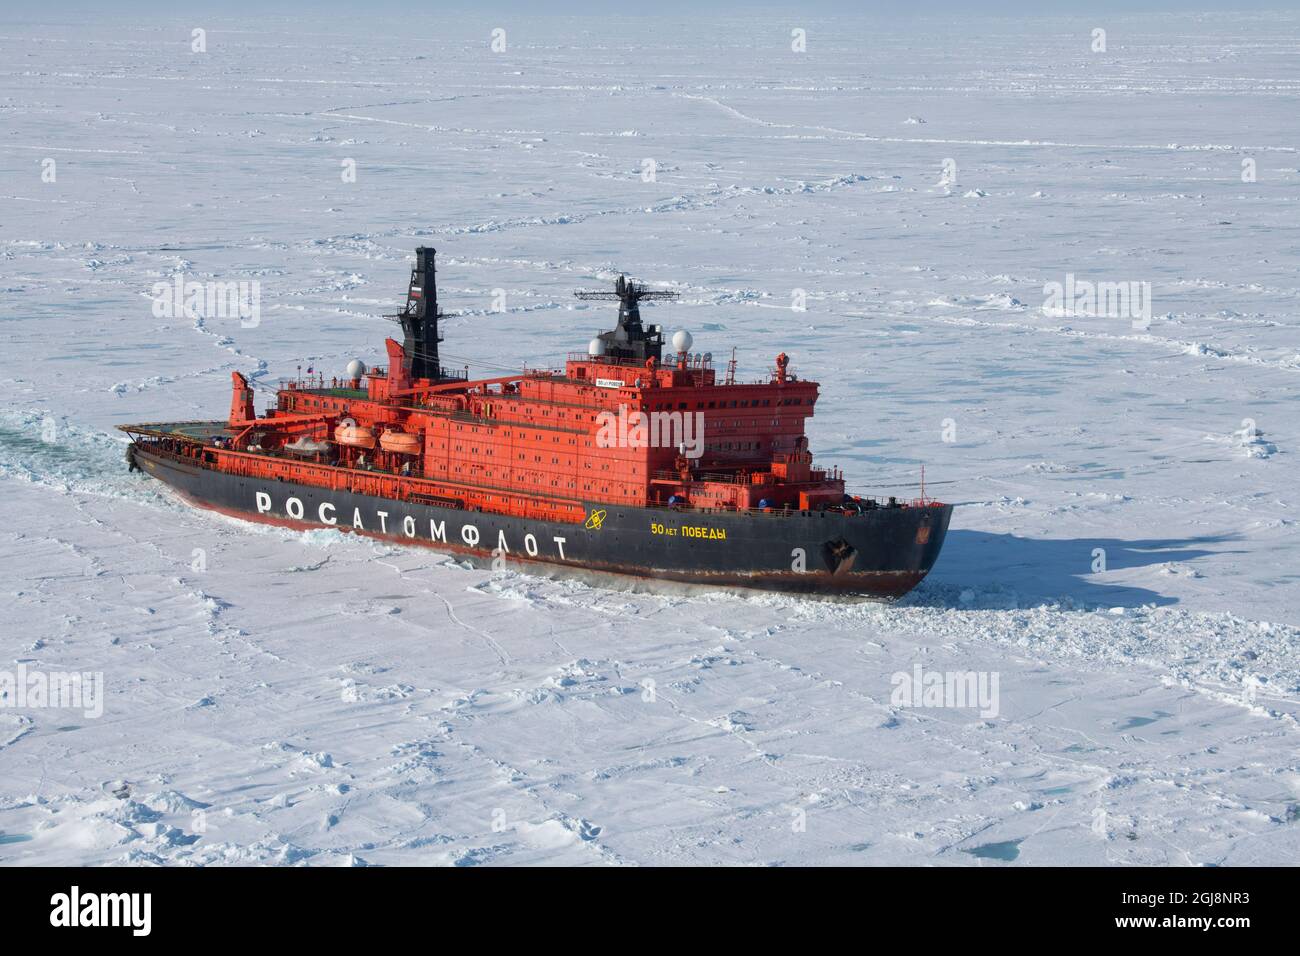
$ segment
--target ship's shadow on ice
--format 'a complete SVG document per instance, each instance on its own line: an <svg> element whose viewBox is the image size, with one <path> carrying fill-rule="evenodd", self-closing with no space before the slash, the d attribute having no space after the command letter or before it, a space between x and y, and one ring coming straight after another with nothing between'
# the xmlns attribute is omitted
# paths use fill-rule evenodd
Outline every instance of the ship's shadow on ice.
<svg viewBox="0 0 1300 956"><path fill-rule="evenodd" d="M938 561L922 586L905 600L911 604L962 608L1021 607L1066 604L1082 607L1107 606L1173 605L1179 598L1118 580L1127 569L1161 566L1171 577L1200 577L1193 562L1208 555L1230 553L1212 546L1232 541L1236 535L1210 535L1187 538L1125 540L1114 538L1050 539L958 529L949 531ZM1094 565L1104 560L1104 570L1094 571Z"/></svg>

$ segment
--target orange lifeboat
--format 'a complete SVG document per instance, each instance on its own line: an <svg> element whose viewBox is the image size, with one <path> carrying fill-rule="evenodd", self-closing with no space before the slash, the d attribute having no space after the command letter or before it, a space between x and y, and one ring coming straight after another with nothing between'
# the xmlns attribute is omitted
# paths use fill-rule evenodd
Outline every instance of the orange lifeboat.
<svg viewBox="0 0 1300 956"><path fill-rule="evenodd" d="M334 431L334 439L337 444L369 449L375 448L376 441L374 432L371 428L354 424L339 424Z"/></svg>
<svg viewBox="0 0 1300 956"><path fill-rule="evenodd" d="M420 436L398 430L388 430L381 435L379 442L382 449L387 452L408 455L418 455L421 450L421 441Z"/></svg>

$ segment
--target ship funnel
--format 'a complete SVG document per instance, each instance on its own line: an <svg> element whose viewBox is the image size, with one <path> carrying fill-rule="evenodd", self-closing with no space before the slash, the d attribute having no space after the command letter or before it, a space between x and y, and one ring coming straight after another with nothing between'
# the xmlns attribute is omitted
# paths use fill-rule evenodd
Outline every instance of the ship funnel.
<svg viewBox="0 0 1300 956"><path fill-rule="evenodd" d="M423 378L436 381L444 377L440 366L438 343L442 340L438 331L439 310L437 301L435 256L437 251L432 247L418 247L416 251L416 263L411 275L406 306L398 317L404 333L403 352L403 366L412 381Z"/></svg>

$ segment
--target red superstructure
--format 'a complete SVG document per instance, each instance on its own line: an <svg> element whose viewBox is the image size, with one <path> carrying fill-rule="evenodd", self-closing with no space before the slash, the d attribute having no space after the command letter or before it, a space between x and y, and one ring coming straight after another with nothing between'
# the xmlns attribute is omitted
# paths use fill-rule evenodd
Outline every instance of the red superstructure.
<svg viewBox="0 0 1300 956"><path fill-rule="evenodd" d="M234 372L230 426L240 431L217 454L223 468L248 476L328 483L322 464L370 476L376 494L417 494L455 500L474 510L550 520L585 521L587 501L636 506L676 504L719 509L781 508L808 509L843 503L845 483L838 474L814 468L805 435L805 421L814 411L819 385L790 374L787 356L780 354L767 381L748 384L719 379L710 357L683 350L662 363L654 348L635 348L659 333L641 328L636 303L645 290L624 280L616 293L626 301L618 326L632 346L599 354L570 354L563 371L545 369L476 380L412 377L409 352L422 346L386 339L389 363L350 380L316 378L286 383L273 409L255 418L252 389L244 376ZM415 314L432 282L432 250L421 250L406 314ZM688 415L698 454L689 458L680 446ZM291 457L295 441L319 450Z"/></svg>

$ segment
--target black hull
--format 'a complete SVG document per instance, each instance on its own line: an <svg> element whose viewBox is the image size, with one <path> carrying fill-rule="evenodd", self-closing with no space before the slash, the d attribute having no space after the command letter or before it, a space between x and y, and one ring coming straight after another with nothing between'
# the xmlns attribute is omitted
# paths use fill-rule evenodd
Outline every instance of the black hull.
<svg viewBox="0 0 1300 956"><path fill-rule="evenodd" d="M368 496L303 484L237 476L135 445L130 453L136 465L173 488L194 504L246 519L296 528L330 527L439 550L703 585L734 586L807 593L830 593L895 598L914 588L932 567L942 547L952 510L950 505L874 509L855 515L821 512L782 514L689 511L588 504L586 525L542 521Z"/></svg>

